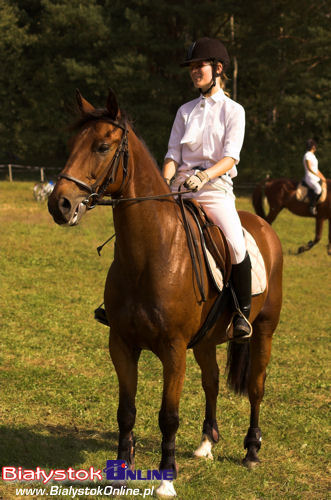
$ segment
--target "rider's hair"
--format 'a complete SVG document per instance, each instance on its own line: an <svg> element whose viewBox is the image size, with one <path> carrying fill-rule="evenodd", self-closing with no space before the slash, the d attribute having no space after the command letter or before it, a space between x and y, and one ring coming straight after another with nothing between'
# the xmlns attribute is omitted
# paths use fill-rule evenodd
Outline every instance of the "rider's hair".
<svg viewBox="0 0 331 500"><path fill-rule="evenodd" d="M313 147L317 148L317 144L315 140L310 138L310 139L307 140L306 145L306 151L310 151Z"/></svg>
<svg viewBox="0 0 331 500"><path fill-rule="evenodd" d="M220 86L224 93L227 97L230 97L230 92L225 90L226 88L227 83L229 79L226 74L225 72L222 72L220 79Z"/></svg>

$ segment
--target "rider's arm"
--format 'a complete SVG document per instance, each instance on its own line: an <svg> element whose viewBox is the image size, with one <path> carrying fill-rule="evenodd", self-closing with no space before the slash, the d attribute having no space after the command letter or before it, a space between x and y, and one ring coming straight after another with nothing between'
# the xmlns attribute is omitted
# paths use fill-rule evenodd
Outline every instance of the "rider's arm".
<svg viewBox="0 0 331 500"><path fill-rule="evenodd" d="M225 120L225 130L223 156L219 161L205 171L210 179L213 179L223 175L239 163L240 153L244 139L245 127L245 112L243 107L237 103L231 108L231 112L227 113Z"/></svg>
<svg viewBox="0 0 331 500"><path fill-rule="evenodd" d="M178 165L178 163L174 160L170 158L166 158L163 165L162 174L168 184L170 184L171 179L172 179L176 172Z"/></svg>
<svg viewBox="0 0 331 500"><path fill-rule="evenodd" d="M224 174L228 171L236 164L236 160L234 158L230 157L224 157L219 161L211 167L204 171L208 174L209 179L213 179L218 177Z"/></svg>
<svg viewBox="0 0 331 500"><path fill-rule="evenodd" d="M314 175L315 175L321 179L322 181L326 181L326 180L323 174L322 174L319 169L317 172L314 172L311 166L311 163L309 159L305 159L306 165L307 165L307 169Z"/></svg>

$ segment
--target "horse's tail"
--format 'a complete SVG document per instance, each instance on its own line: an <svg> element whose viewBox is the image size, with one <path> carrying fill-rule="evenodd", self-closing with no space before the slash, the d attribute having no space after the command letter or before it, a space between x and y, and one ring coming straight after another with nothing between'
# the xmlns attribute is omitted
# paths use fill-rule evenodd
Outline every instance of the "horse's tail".
<svg viewBox="0 0 331 500"><path fill-rule="evenodd" d="M256 187L253 192L252 199L252 201L256 214L264 219L266 218L266 216L263 204L264 192L265 183L267 179L266 177L266 179L260 182Z"/></svg>
<svg viewBox="0 0 331 500"><path fill-rule="evenodd" d="M250 371L250 346L249 342L242 343L228 342L226 373L227 371L227 384L236 394L247 394L249 373Z"/></svg>

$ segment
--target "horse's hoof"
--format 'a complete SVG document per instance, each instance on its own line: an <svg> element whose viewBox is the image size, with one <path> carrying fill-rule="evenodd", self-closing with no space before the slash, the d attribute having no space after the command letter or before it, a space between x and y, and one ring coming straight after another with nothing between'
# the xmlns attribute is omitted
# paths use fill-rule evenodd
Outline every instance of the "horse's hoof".
<svg viewBox="0 0 331 500"><path fill-rule="evenodd" d="M245 457L242 462L242 463L247 469L251 470L253 469L260 464L260 460L257 457L252 459Z"/></svg>
<svg viewBox="0 0 331 500"><path fill-rule="evenodd" d="M203 435L200 445L194 452L194 457L199 458L203 458L201 457L207 458L213 460L213 456L211 452L212 448L212 443L207 435Z"/></svg>
<svg viewBox="0 0 331 500"><path fill-rule="evenodd" d="M162 480L160 486L156 489L156 493L159 498L166 498L164 499L176 497L177 495L173 485L173 482L168 480Z"/></svg>

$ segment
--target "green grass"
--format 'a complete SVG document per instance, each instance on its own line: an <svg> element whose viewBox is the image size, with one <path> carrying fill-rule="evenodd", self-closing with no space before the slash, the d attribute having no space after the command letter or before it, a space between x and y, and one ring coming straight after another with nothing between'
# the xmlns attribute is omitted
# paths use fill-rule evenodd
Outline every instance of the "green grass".
<svg viewBox="0 0 331 500"><path fill-rule="evenodd" d="M32 197L33 184L26 182L0 182L1 263L1 297L0 320L1 332L0 371L1 394L0 417L0 466L21 466L25 468L104 468L107 459L116 458L117 438L117 379L108 354L108 330L93 319L93 311L102 301L105 276L113 255L113 244L107 244L99 258L95 249L113 233L111 209L103 206L90 212L77 228L56 227L48 213L46 203L37 204ZM193 460L192 453L199 443L204 411L204 402L199 370L189 350L187 357L187 370L180 410L180 426L177 436L177 457L179 476L175 483L178 499L323 499L328 497L327 467L328 463L328 407L329 397L328 348L330 296L330 257L326 253L327 227L319 245L300 255L295 254L298 247L314 237L314 220L297 217L284 210L273 225L284 246L284 303L280 323L274 338L272 357L269 367L260 423L263 433L263 444L260 452L261 466L252 472L239 465L244 455L243 442L249 423L249 405L247 399L231 394L221 376L218 409L220 441L214 449L214 462ZM160 434L157 417L161 401L162 381L161 365L156 357L145 351L140 360L135 433L137 438L136 467L142 469L157 468L160 458ZM16 498L14 486L1 481L0 497L7 500ZM226 346L219 346L217 356L222 373L226 361ZM238 198L237 208L252 210L249 198Z"/></svg>

